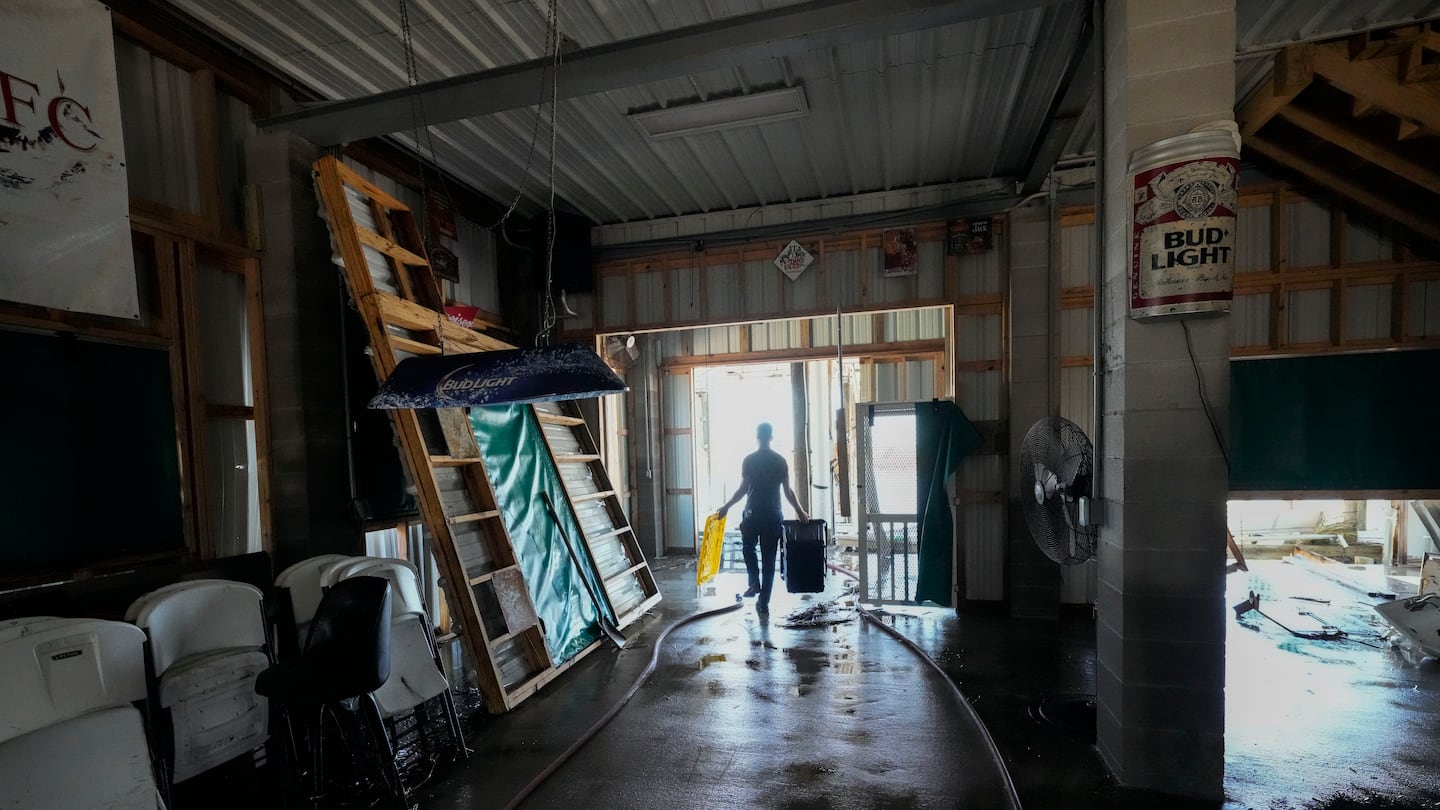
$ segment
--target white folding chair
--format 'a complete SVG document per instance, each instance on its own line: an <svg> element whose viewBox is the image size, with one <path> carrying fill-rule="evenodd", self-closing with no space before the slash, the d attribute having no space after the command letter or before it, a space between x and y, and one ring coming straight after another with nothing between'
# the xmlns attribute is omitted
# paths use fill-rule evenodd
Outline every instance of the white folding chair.
<svg viewBox="0 0 1440 810"><path fill-rule="evenodd" d="M8 627L27 629L0 641L0 777L0 807L57 810L86 810L97 807L153 810L164 807L154 779L142 716L132 703L146 698L144 670L144 633L129 624L85 619L61 620L46 617L37 622L9 622Z"/></svg>
<svg viewBox="0 0 1440 810"><path fill-rule="evenodd" d="M261 748L269 738L269 715L266 700L254 692L255 677L271 665L261 591L248 584L224 580L197 580L171 585L135 600L126 617L147 632L156 706L169 712L167 757L175 784L182 782L248 752Z"/></svg>
<svg viewBox="0 0 1440 810"><path fill-rule="evenodd" d="M289 610L291 626L281 631L289 630L294 641L293 652L303 647L310 623L323 595L321 576L328 567L338 562L352 558L347 555L327 554L306 559L292 565L281 572L276 578L274 583Z"/></svg>
<svg viewBox="0 0 1440 810"><path fill-rule="evenodd" d="M327 587L349 578L367 576L384 578L391 583L391 672L385 684L373 694L382 715L387 720L420 706L431 699L443 696L447 721L458 751L463 755L465 751L458 715L441 660L421 592L418 570L410 561L393 558L359 557L333 564L322 574L322 586Z"/></svg>

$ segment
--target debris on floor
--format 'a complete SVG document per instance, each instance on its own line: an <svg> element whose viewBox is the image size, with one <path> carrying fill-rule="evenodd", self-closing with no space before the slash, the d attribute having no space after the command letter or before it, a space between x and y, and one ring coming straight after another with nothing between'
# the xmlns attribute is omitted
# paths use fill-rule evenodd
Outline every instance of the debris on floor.
<svg viewBox="0 0 1440 810"><path fill-rule="evenodd" d="M853 600L835 600L817 604L791 612L784 620L783 626L790 629L836 625L854 621L857 615Z"/></svg>

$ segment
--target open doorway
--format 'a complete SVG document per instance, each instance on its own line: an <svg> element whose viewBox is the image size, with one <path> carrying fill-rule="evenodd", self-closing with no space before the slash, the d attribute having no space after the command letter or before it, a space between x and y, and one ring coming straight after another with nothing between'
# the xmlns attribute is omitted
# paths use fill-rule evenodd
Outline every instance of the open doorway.
<svg viewBox="0 0 1440 810"><path fill-rule="evenodd" d="M831 359L781 363L732 364L696 367L693 371L693 392L696 517L697 526L738 488L743 458L756 449L755 430L759 422L769 422L775 430L771 447L789 461L794 491L812 517L823 519L838 531L845 531L851 517L853 461L846 449L852 442L853 418L837 419L843 387L845 403L851 413L858 393L861 360L843 360Z"/></svg>
<svg viewBox="0 0 1440 810"><path fill-rule="evenodd" d="M1382 616L1398 608L1408 624L1429 620L1434 608L1405 612L1407 600L1440 583L1425 581L1425 563L1440 575L1434 502L1366 498L1367 492L1345 497L1307 498L1245 499L1229 501L1228 528L1234 543L1226 579L1227 614L1225 728L1227 788L1247 793L1247 804L1277 806L1277 801L1325 786L1361 788L1378 796L1432 782L1428 760L1415 754L1434 722L1433 694L1440 688L1440 671ZM1350 761L1349 769L1334 769L1335 761Z"/></svg>

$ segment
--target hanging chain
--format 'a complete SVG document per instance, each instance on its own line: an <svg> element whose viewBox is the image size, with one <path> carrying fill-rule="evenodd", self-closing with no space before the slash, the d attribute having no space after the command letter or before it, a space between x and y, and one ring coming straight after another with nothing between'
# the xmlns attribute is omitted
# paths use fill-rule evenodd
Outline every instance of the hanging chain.
<svg viewBox="0 0 1440 810"><path fill-rule="evenodd" d="M559 51L558 16L558 0L551 0L548 6L544 53L548 60L541 73L531 133L523 172L517 186L516 192L505 211L489 228L493 230L502 226L514 212L522 198L531 176L541 123L544 117L547 83L554 83L550 72L556 61L553 53Z"/></svg>
<svg viewBox="0 0 1440 810"><path fill-rule="evenodd" d="M550 119L550 138L548 184L549 188L547 212L547 236L541 329L537 335L536 346L548 345L551 333L558 319L553 296L553 264L556 235L556 186L555 181L558 123L558 85L562 54L557 30L552 45ZM553 26L558 20L558 0L550 0L550 13Z"/></svg>
<svg viewBox="0 0 1440 810"><path fill-rule="evenodd" d="M413 131L417 168L421 186L421 215L424 222L423 240L427 250L439 241L430 214L429 183L425 169L424 153L428 147L431 166L440 183L440 189L444 202L452 217L456 216L456 209L445 174L440 167L432 129L428 123L422 93L411 93ZM404 50L407 84L413 89L419 82L418 69L413 40L413 30L410 20L407 0L399 0L400 33Z"/></svg>

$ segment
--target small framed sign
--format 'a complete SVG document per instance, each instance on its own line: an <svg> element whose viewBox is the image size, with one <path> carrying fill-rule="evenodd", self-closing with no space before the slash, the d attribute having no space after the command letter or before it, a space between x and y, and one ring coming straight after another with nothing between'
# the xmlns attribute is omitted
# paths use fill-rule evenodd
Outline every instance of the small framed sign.
<svg viewBox="0 0 1440 810"><path fill-rule="evenodd" d="M428 252L432 269L437 278L457 283L460 281L460 275L458 257L454 252L442 245L433 245Z"/></svg>
<svg viewBox="0 0 1440 810"><path fill-rule="evenodd" d="M918 274L919 258L918 242L914 228L897 228L882 231L883 259L883 276L888 277L912 276Z"/></svg>
<svg viewBox="0 0 1440 810"><path fill-rule="evenodd" d="M791 240L781 251L774 260L774 264L792 281L796 280L814 260L812 254L795 240Z"/></svg>
<svg viewBox="0 0 1440 810"><path fill-rule="evenodd" d="M428 215L430 227L433 233L452 239L458 238L458 231L453 210L447 197L438 193L433 189L426 189L426 208Z"/></svg>
<svg viewBox="0 0 1440 810"><path fill-rule="evenodd" d="M989 251L992 246L992 221L989 217L964 220L952 223L947 244L948 253L952 255L974 255Z"/></svg>

